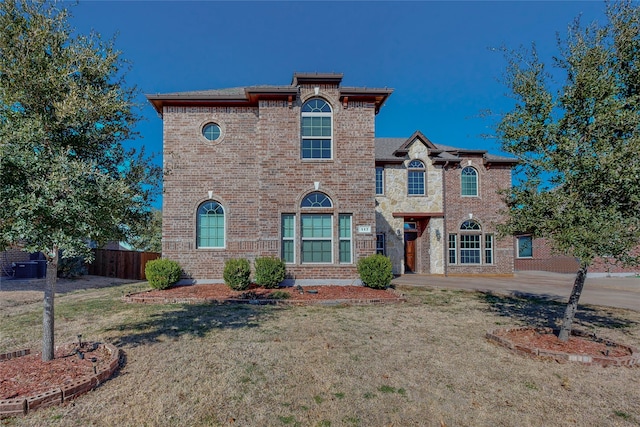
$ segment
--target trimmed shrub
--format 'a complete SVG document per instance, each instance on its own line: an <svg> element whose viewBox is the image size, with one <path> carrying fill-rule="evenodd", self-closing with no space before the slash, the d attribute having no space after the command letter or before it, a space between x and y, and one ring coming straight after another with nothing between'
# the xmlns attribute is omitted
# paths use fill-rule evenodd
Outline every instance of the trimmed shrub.
<svg viewBox="0 0 640 427"><path fill-rule="evenodd" d="M284 261L276 257L260 257L255 259L255 281L258 285L269 289L273 289L278 287L285 277L285 265Z"/></svg>
<svg viewBox="0 0 640 427"><path fill-rule="evenodd" d="M223 277L224 281L231 289L239 291L246 290L250 284L250 275L251 273L249 260L240 258L238 259L230 259L225 262L223 273Z"/></svg>
<svg viewBox="0 0 640 427"><path fill-rule="evenodd" d="M276 290L269 294L269 298L272 299L278 300L282 300L291 298L291 294L289 292L281 290Z"/></svg>
<svg viewBox="0 0 640 427"><path fill-rule="evenodd" d="M146 278L151 287L158 289L166 289L177 283L180 278L182 271L181 267L178 262L171 260L162 258L147 262L145 269Z"/></svg>
<svg viewBox="0 0 640 427"><path fill-rule="evenodd" d="M385 289L390 286L393 277L391 260L386 256L379 254L374 254L360 259L357 264L357 269L361 279L365 286L376 289Z"/></svg>

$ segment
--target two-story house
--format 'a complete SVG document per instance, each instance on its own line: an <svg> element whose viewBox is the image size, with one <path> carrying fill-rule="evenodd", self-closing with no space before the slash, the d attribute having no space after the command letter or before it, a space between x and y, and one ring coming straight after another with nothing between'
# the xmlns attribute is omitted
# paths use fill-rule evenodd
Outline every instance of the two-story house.
<svg viewBox="0 0 640 427"><path fill-rule="evenodd" d="M512 160L490 155L485 151L464 150L436 145L418 131L409 138L375 138L375 116L393 90L385 88L343 87L341 74L295 73L289 86L255 86L215 90L146 95L163 120L164 191L163 200L163 256L178 261L188 277L198 280L220 280L226 259L277 256L285 261L289 277L298 281L331 279L333 283L357 280L356 260L378 251L391 257L396 275L411 272L434 274L511 274L513 270L513 240L497 239L494 222L502 205L496 190L510 186Z"/></svg>

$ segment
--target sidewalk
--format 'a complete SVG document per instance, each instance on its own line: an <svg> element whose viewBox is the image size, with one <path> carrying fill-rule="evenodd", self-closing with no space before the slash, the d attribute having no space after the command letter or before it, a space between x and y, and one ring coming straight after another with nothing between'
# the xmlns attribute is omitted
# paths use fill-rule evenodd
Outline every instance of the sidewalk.
<svg viewBox="0 0 640 427"><path fill-rule="evenodd" d="M391 283L397 286L422 286L434 288L460 289L492 292L510 295L532 295L544 297L566 303L571 292L575 276L571 274L564 274L534 271L516 272L513 277L489 277L485 276L451 277L410 274L404 275L394 279ZM640 311L640 278L634 277L612 277L610 278L587 278L579 303L624 308Z"/></svg>

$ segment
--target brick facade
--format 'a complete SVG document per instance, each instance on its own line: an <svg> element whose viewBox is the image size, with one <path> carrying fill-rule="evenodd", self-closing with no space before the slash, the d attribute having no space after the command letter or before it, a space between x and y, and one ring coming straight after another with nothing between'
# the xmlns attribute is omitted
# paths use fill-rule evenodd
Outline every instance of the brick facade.
<svg viewBox="0 0 640 427"><path fill-rule="evenodd" d="M374 174L374 118L379 108L391 91L340 87L340 75L295 75L292 86L267 88L248 89L234 100L215 92L207 99L189 94L148 97L162 111L164 148L163 256L178 261L188 277L195 279L221 279L225 261L231 258L246 258L251 261L260 256L281 256L282 237L281 220L283 214L293 214L296 219L295 262L287 264L287 275L294 279L357 279L356 260L375 252ZM308 99L317 97L329 103L332 111L333 142L333 159L301 159L301 107ZM333 257L330 263L302 263L299 223L302 212L333 214ZM197 208L207 200L214 200L224 207L226 232L224 248L196 248ZM352 260L348 263L339 263L339 217L342 213L351 215ZM320 192L328 196L334 204L332 208L301 208L301 201L312 192ZM203 125L212 122L218 124L221 130L221 137L213 143L202 136ZM359 233L358 226L365 226L365 232Z"/></svg>
<svg viewBox="0 0 640 427"><path fill-rule="evenodd" d="M474 154L468 154L460 152L460 162L444 167L445 205L445 235L448 243L451 234L457 235L456 263L447 262L447 274L451 275L484 274L507 275L513 274L513 241L512 237L504 238L499 238L495 227L503 220L500 211L506 207L498 190L511 188L511 164L494 164L487 162L482 153ZM460 236L467 232L460 229L461 225L469 219L477 222L481 228L481 264L462 264L461 259ZM468 165L478 172L478 195L471 197L461 195L461 170ZM486 262L485 252L486 235L493 235L493 258L490 263Z"/></svg>
<svg viewBox="0 0 640 427"><path fill-rule="evenodd" d="M282 257L285 241L283 216L295 218L293 259L287 263L287 275L294 280L327 279L351 281L357 279L356 262L361 258L375 252L377 234L384 236L385 252L392 260L394 273L453 274L513 274L513 239L498 239L495 230L503 204L496 190L510 187L513 160L489 155L483 150L469 151L433 144L420 131L408 138L375 138L375 115L392 91L387 89L344 88L339 74L295 74L291 86L262 86L147 96L163 119L164 160L163 235L163 256L180 262L187 277L198 280L220 280L226 260L231 258ZM330 158L304 159L302 145L304 104L313 99L322 99L330 105L332 150ZM331 261L303 262L302 219L309 214L331 216ZM482 261L462 263L459 251L453 263L448 258L448 235L459 235L461 223L471 218L481 225ZM198 209L214 201L224 209L224 245L198 247ZM463 198L460 193L460 170L469 164L478 171L479 195ZM420 160L424 174L424 193L408 194L408 171L411 160ZM340 216L350 215L351 255L349 262L340 262ZM332 207L302 207L303 200L315 191L325 195L332 201ZM385 191L376 195L376 167L384 167ZM203 134L203 128L212 122L220 133L210 141ZM490 259L485 256L486 235L491 237Z"/></svg>

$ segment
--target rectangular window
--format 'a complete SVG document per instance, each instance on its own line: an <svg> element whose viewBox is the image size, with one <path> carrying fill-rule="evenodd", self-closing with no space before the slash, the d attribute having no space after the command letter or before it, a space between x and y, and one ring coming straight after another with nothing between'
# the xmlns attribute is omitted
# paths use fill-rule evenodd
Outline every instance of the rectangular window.
<svg viewBox="0 0 640 427"><path fill-rule="evenodd" d="M491 234L486 234L485 237L485 264L493 264L493 235Z"/></svg>
<svg viewBox="0 0 640 427"><path fill-rule="evenodd" d="M533 258L532 249L532 236L517 236L518 254L518 258Z"/></svg>
<svg viewBox="0 0 640 427"><path fill-rule="evenodd" d="M455 234L449 234L448 244L449 262L451 264L456 264L457 262L457 235Z"/></svg>
<svg viewBox="0 0 640 427"><path fill-rule="evenodd" d="M382 167L376 167L375 183L376 195L383 195L384 193L384 168Z"/></svg>
<svg viewBox="0 0 640 427"><path fill-rule="evenodd" d="M376 238L376 254L386 255L385 254L385 234L383 233L377 233Z"/></svg>
<svg viewBox="0 0 640 427"><path fill-rule="evenodd" d="M224 247L224 215L200 215L199 222L200 234L199 232L198 247L201 248L220 248Z"/></svg>
<svg viewBox="0 0 640 427"><path fill-rule="evenodd" d="M408 195L425 195L424 176L424 171L411 171L411 169L408 173Z"/></svg>
<svg viewBox="0 0 640 427"><path fill-rule="evenodd" d="M302 157L305 159L331 159L331 139L303 139L302 144Z"/></svg>
<svg viewBox="0 0 640 427"><path fill-rule="evenodd" d="M281 231L282 239L281 253L281 257L285 263L295 263L295 215L291 214L284 214L282 217Z"/></svg>
<svg viewBox="0 0 640 427"><path fill-rule="evenodd" d="M460 264L481 264L481 235L460 234Z"/></svg>
<svg viewBox="0 0 640 427"><path fill-rule="evenodd" d="M305 263L332 263L332 215L319 215L301 215L302 262Z"/></svg>
<svg viewBox="0 0 640 427"><path fill-rule="evenodd" d="M340 263L352 263L352 215L339 215L339 255Z"/></svg>

